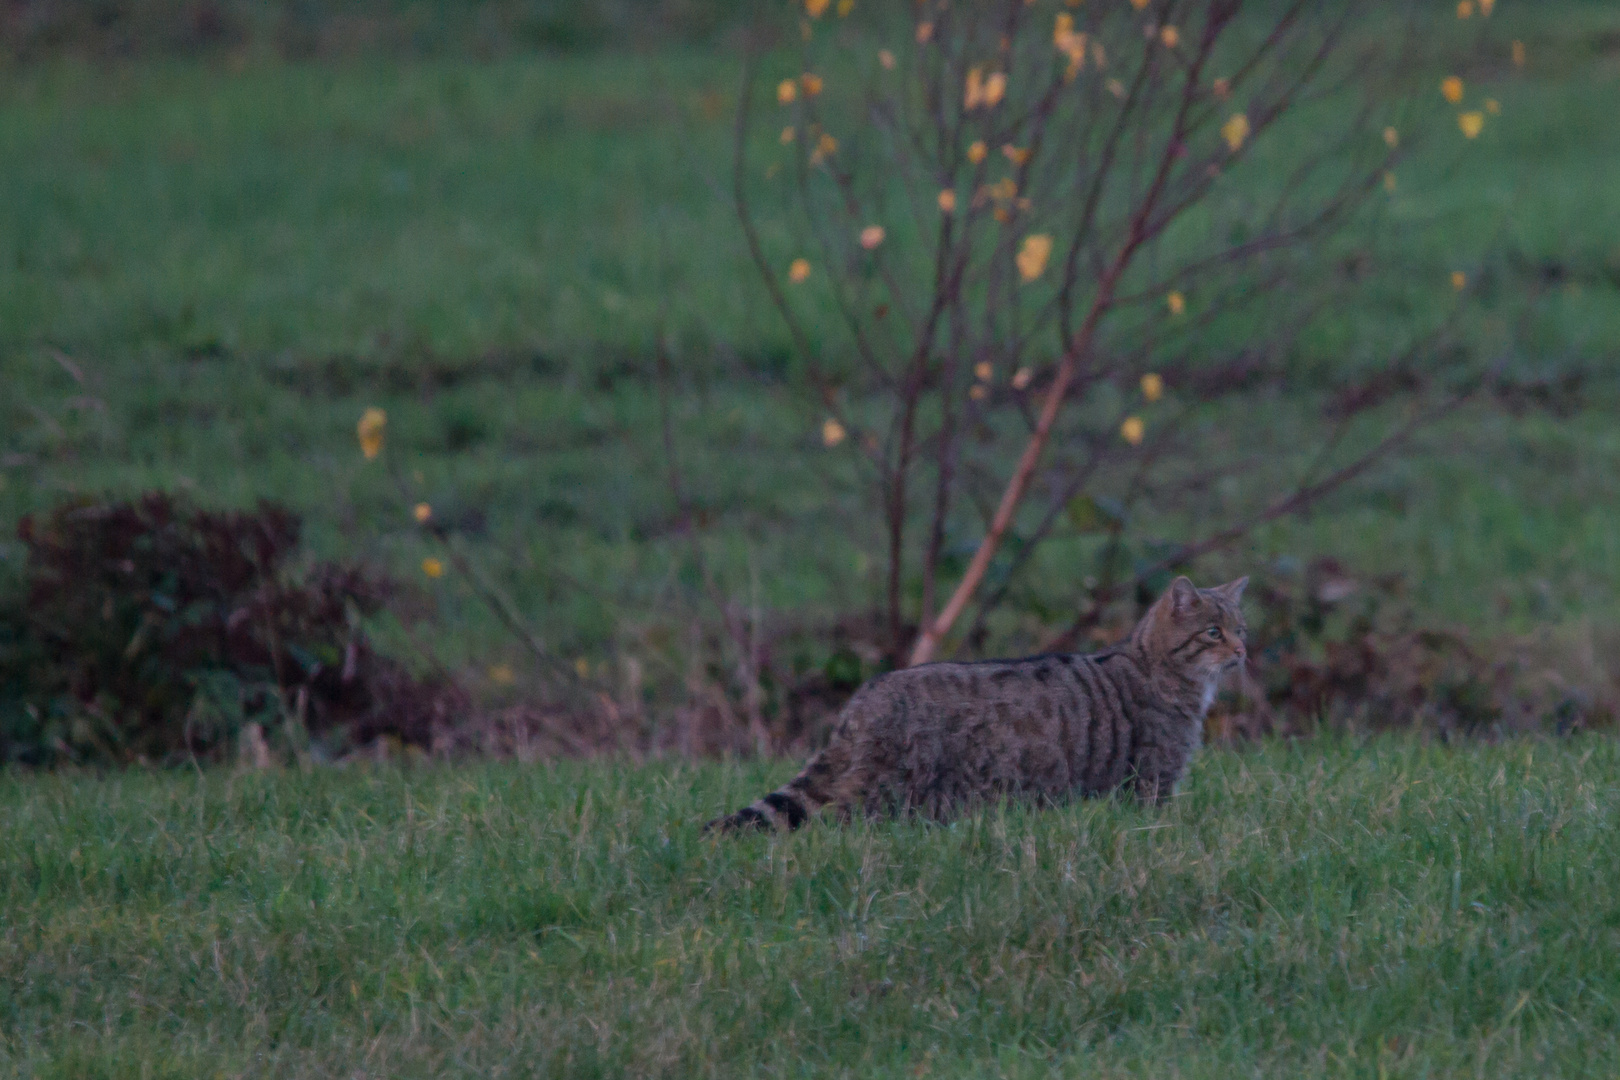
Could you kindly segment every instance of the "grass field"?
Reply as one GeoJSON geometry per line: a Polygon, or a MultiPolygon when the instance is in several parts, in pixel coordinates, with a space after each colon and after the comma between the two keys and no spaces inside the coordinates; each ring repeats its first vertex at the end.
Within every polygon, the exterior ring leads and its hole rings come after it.
{"type": "MultiPolygon", "coordinates": [[[[165,486],[233,505],[274,496],[305,512],[317,553],[369,556],[411,577],[427,550],[406,509],[418,497],[465,526],[475,550],[557,652],[593,660],[687,634],[681,605],[702,606],[665,478],[652,343],[661,327],[673,342],[675,440],[723,590],[792,620],[824,623],[873,603],[883,562],[875,515],[862,501],[856,453],[822,451],[780,327],[751,271],[722,191],[738,64],[730,55],[673,51],[637,55],[295,64],[160,61],[98,69],[58,63],[0,71],[0,378],[0,528],[69,494],[165,486]],[[357,455],[353,423],[370,404],[389,409],[390,453],[409,495],[357,455]]],[[[1511,359],[1514,370],[1533,377],[1582,373],[1571,416],[1475,409],[1422,439],[1411,457],[1343,493],[1307,521],[1277,524],[1207,574],[1262,568],[1276,558],[1334,554],[1369,572],[1402,571],[1425,614],[1489,631],[1608,614],[1620,598],[1620,437],[1611,421],[1620,341],[1620,213],[1610,191],[1620,93],[1614,10],[1600,3],[1501,7],[1491,33],[1527,40],[1530,65],[1470,73],[1470,92],[1499,95],[1505,108],[1483,136],[1401,176],[1390,257],[1413,304],[1359,314],[1369,338],[1396,338],[1459,264],[1493,276],[1505,296],[1551,265],[1559,282],[1511,359]]],[[[430,581],[442,618],[431,645],[451,664],[477,670],[521,655],[457,580],[430,581]]],[[[1299,403],[1273,402],[1246,423],[1280,453],[1313,421],[1307,385],[1299,403]]],[[[1073,601],[1073,585],[1037,583],[1059,610],[1073,601]]],[[[979,526],[964,521],[951,549],[970,550],[979,526]]],[[[16,565],[17,545],[0,541],[0,568],[16,565]]],[[[994,638],[991,648],[1026,648],[1028,636],[994,638]]]]}
{"type": "Polygon", "coordinates": [[[1598,1077],[1620,1070],[1620,900],[1620,743],[1593,736],[1495,746],[1309,742],[1201,757],[1180,797],[1161,811],[1105,800],[1042,812],[990,810],[952,825],[816,826],[787,838],[703,839],[697,824],[780,780],[784,766],[581,765],[190,776],[7,777],[0,786],[0,1058],[6,1073],[32,1077],[347,1076],[1111,1076],[1598,1077]]]}

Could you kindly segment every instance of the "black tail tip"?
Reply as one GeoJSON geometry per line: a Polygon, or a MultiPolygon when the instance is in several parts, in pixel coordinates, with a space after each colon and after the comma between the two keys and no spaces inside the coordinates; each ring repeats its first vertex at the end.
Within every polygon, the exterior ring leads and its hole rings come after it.
{"type": "Polygon", "coordinates": [[[703,833],[730,833],[747,829],[772,830],[772,824],[764,814],[753,806],[749,806],[732,814],[710,820],[703,828],[703,833]]]}
{"type": "Polygon", "coordinates": [[[784,819],[788,830],[795,830],[801,827],[807,819],[808,815],[804,806],[798,799],[779,791],[765,796],[763,801],[777,814],[779,818],[784,819]]]}

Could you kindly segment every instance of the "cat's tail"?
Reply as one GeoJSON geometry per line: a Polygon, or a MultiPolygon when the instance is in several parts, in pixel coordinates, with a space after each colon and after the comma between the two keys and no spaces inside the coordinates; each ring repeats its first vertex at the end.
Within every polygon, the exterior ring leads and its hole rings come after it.
{"type": "Polygon", "coordinates": [[[754,829],[790,831],[800,827],[821,808],[836,800],[835,784],[847,770],[848,753],[843,746],[833,745],[818,753],[799,774],[778,789],[736,812],[708,821],[703,831],[728,833],[754,829]]]}

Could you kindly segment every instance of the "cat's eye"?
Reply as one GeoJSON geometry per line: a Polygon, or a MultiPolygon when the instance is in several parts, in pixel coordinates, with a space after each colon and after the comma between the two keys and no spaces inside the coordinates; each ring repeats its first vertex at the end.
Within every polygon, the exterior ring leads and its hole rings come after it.
{"type": "Polygon", "coordinates": [[[1212,640],[1217,641],[1221,640],[1223,636],[1222,630],[1217,626],[1212,626],[1206,631],[1206,635],[1212,640]]]}

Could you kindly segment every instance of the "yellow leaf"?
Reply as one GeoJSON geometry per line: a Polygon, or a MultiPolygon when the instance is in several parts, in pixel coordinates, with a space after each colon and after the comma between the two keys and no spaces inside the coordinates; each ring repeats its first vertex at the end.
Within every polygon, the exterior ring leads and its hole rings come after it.
{"type": "Polygon", "coordinates": [[[975,401],[981,401],[987,398],[989,393],[988,389],[983,384],[976,384],[970,388],[969,397],[975,401]]]}
{"type": "Polygon", "coordinates": [[[792,125],[784,127],[780,136],[780,142],[785,145],[793,142],[796,136],[795,128],[792,125]]]}
{"type": "Polygon", "coordinates": [[[1021,367],[1016,371],[1011,380],[1012,387],[1016,390],[1022,391],[1028,387],[1033,377],[1032,371],[1027,367],[1021,367]]]}
{"type": "Polygon", "coordinates": [[[839,17],[846,17],[852,12],[854,5],[854,0],[839,0],[837,7],[837,13],[839,17]]]}
{"type": "Polygon", "coordinates": [[[1143,440],[1145,432],[1145,425],[1141,418],[1136,416],[1130,416],[1125,419],[1121,426],[1121,437],[1129,444],[1133,446],[1140,445],[1143,440]]]}
{"type": "Polygon", "coordinates": [[[1007,143],[1002,148],[1002,152],[1007,159],[1016,166],[1023,166],[1029,159],[1032,150],[1026,148],[1019,148],[1007,143]]]}
{"type": "Polygon", "coordinates": [[[885,229],[880,225],[873,224],[866,227],[860,232],[860,245],[867,250],[872,250],[882,244],[886,235],[885,229]]]}
{"type": "Polygon", "coordinates": [[[1124,99],[1126,95],[1126,90],[1122,82],[1116,78],[1109,78],[1106,82],[1105,86],[1110,93],[1117,98],[1124,99]]]}
{"type": "Polygon", "coordinates": [[[381,452],[384,441],[384,431],[387,421],[386,412],[380,408],[370,407],[365,410],[357,425],[357,433],[363,456],[368,460],[375,459],[381,452]]]}
{"type": "Polygon", "coordinates": [[[1399,135],[1397,131],[1394,127],[1390,126],[1385,128],[1383,132],[1383,139],[1388,147],[1393,148],[1399,146],[1399,135]]]}
{"type": "Polygon", "coordinates": [[[1149,373],[1142,376],[1140,384],[1144,398],[1150,403],[1158,401],[1162,396],[1164,387],[1162,377],[1155,373],[1149,373]]]}
{"type": "Polygon", "coordinates": [[[487,673],[490,679],[498,685],[509,685],[515,681],[515,673],[511,666],[504,664],[498,664],[489,666],[487,673]]]}
{"type": "Polygon", "coordinates": [[[426,523],[432,518],[432,510],[430,505],[424,501],[415,505],[413,509],[413,516],[415,521],[419,523],[426,523]]]}
{"type": "Polygon", "coordinates": [[[976,109],[984,102],[985,92],[982,72],[979,67],[972,67],[966,77],[964,92],[964,109],[970,111],[976,109]]]}
{"type": "Polygon", "coordinates": [[[976,141],[968,148],[967,155],[969,162],[976,165],[983,161],[987,154],[986,144],[982,141],[976,141]]]}
{"type": "Polygon", "coordinates": [[[1456,10],[1458,19],[1468,19],[1474,14],[1474,5],[1473,0],[1459,0],[1456,10]]]}
{"type": "Polygon", "coordinates": [[[786,105],[792,103],[797,97],[797,86],[793,79],[784,79],[778,85],[776,94],[779,104],[786,105]]]}
{"type": "Polygon", "coordinates": [[[1053,38],[1055,47],[1067,56],[1069,61],[1065,74],[1065,80],[1072,80],[1083,67],[1086,55],[1087,37],[1086,33],[1075,33],[1073,17],[1066,13],[1059,13],[1056,18],[1053,38]]]}
{"type": "Polygon", "coordinates": [[[1160,31],[1160,39],[1163,45],[1168,48],[1176,48],[1179,42],[1179,30],[1174,26],[1163,26],[1160,31]]]}
{"type": "Polygon", "coordinates": [[[1383,178],[1383,183],[1386,191],[1393,194],[1397,188],[1397,181],[1394,173],[1386,171],[1383,178]]]}
{"type": "Polygon", "coordinates": [[[1492,115],[1500,115],[1501,107],[1497,100],[1493,98],[1488,98],[1485,103],[1485,111],[1492,115]]]}
{"type": "Polygon", "coordinates": [[[581,679],[589,678],[590,666],[588,661],[585,657],[580,657],[575,660],[574,667],[577,674],[581,679]]]}
{"type": "Polygon", "coordinates": [[[934,26],[932,22],[925,22],[918,23],[916,31],[916,41],[920,44],[924,44],[930,41],[933,35],[934,26]]]}
{"type": "Polygon", "coordinates": [[[982,381],[988,381],[992,378],[993,372],[993,365],[986,361],[982,361],[974,366],[974,373],[977,378],[982,381]]]}
{"type": "Polygon", "coordinates": [[[846,439],[846,432],[844,427],[837,419],[828,417],[822,424],[822,441],[827,448],[834,448],[846,439]]]}
{"type": "Polygon", "coordinates": [[[433,557],[428,557],[423,559],[421,566],[424,574],[429,578],[436,579],[442,576],[444,572],[444,566],[441,560],[433,557]]]}
{"type": "Polygon", "coordinates": [[[942,213],[948,214],[953,213],[956,207],[956,194],[954,190],[948,189],[943,189],[938,196],[938,206],[942,213]]]}
{"type": "Polygon", "coordinates": [[[1223,101],[1229,98],[1230,94],[1230,79],[1223,77],[1214,79],[1212,86],[1212,91],[1218,99],[1223,101]]]}
{"type": "Polygon", "coordinates": [[[1452,104],[1460,103],[1464,95],[1464,83],[1458,76],[1448,76],[1441,82],[1441,91],[1445,99],[1452,104]]]}
{"type": "Polygon", "coordinates": [[[1459,292],[1466,288],[1467,284],[1467,277],[1465,273],[1461,271],[1453,271],[1450,276],[1450,281],[1454,290],[1459,292]]]}
{"type": "Polygon", "coordinates": [[[800,76],[800,84],[806,96],[813,97],[820,94],[823,88],[823,81],[820,76],[812,73],[806,73],[800,76]]]}
{"type": "Polygon", "coordinates": [[[897,61],[893,52],[887,49],[882,49],[879,53],[879,61],[882,67],[886,70],[893,70],[896,66],[897,61]]]}
{"type": "Polygon", "coordinates": [[[1185,310],[1185,297],[1178,291],[1171,291],[1167,297],[1167,306],[1172,316],[1179,316],[1183,314],[1185,310]]]}
{"type": "Polygon", "coordinates": [[[1052,249],[1053,239],[1047,234],[1034,234],[1026,237],[1015,260],[1022,279],[1027,282],[1033,281],[1043,273],[1052,249]]]}
{"type": "Polygon", "coordinates": [[[824,14],[829,4],[829,0],[805,0],[805,8],[807,13],[813,18],[818,18],[824,14]]]}
{"type": "Polygon", "coordinates": [[[1142,10],[1147,7],[1150,0],[1131,0],[1132,7],[1137,10],[1142,10]]]}
{"type": "Polygon", "coordinates": [[[811,266],[805,258],[797,258],[790,263],[789,276],[790,281],[797,284],[805,281],[810,276],[811,266]]]}
{"type": "Polygon", "coordinates": [[[1484,113],[1477,111],[1470,111],[1459,114],[1458,120],[1460,129],[1467,139],[1475,139],[1481,132],[1484,125],[1484,113]]]}
{"type": "Polygon", "coordinates": [[[1006,90],[1007,80],[1005,73],[997,71],[987,77],[984,88],[984,104],[988,107],[995,107],[1003,98],[1006,90]]]}
{"type": "Polygon", "coordinates": [[[1482,16],[1489,17],[1492,13],[1494,6],[1495,0],[1478,0],[1478,5],[1480,9],[1482,16]]]}
{"type": "Polygon", "coordinates": [[[838,145],[836,138],[825,132],[818,138],[817,149],[822,156],[828,156],[836,152],[838,145]]]}
{"type": "Polygon", "coordinates": [[[1512,62],[1516,67],[1521,68],[1525,67],[1526,57],[1526,53],[1524,45],[1522,41],[1516,40],[1512,42],[1511,50],[1512,62]]]}
{"type": "Polygon", "coordinates": [[[1221,134],[1227,143],[1231,151],[1236,152],[1243,144],[1249,135],[1251,130],[1249,121],[1244,113],[1235,113],[1221,126],[1221,134]]]}

